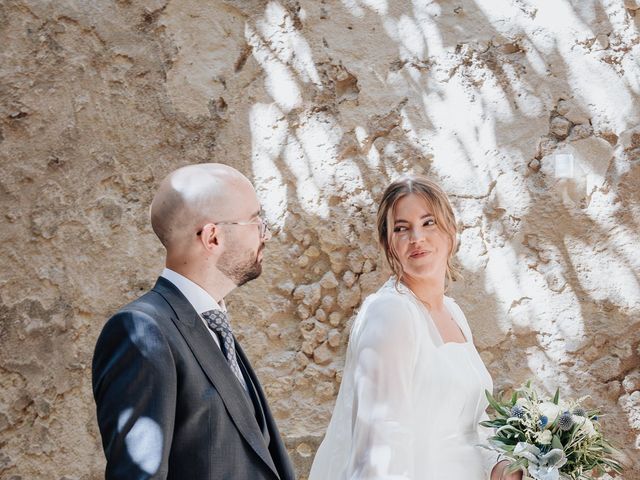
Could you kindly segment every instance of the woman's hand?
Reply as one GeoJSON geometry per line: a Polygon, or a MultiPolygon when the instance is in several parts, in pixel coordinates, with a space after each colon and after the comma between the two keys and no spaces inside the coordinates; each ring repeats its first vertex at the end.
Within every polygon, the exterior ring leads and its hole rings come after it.
{"type": "Polygon", "coordinates": [[[522,480],[522,471],[519,470],[515,472],[511,473],[504,473],[511,462],[504,460],[495,465],[491,473],[491,480],[522,480]]]}

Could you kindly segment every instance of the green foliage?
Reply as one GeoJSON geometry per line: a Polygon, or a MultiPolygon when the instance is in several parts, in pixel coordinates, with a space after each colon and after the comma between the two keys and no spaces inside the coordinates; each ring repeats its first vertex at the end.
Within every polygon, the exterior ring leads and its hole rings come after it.
{"type": "Polygon", "coordinates": [[[563,446],[558,435],[556,434],[557,435],[553,435],[552,438],[551,444],[552,448],[556,448],[563,449],[563,446]]]}

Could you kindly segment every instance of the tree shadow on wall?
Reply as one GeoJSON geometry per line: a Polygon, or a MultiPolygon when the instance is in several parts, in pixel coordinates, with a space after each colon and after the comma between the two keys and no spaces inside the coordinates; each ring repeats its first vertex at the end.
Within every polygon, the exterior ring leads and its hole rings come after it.
{"type": "MultiPolygon", "coordinates": [[[[421,121],[433,130],[436,126],[422,100],[423,94],[429,93],[428,78],[424,76],[417,79],[405,72],[403,76],[417,99],[398,99],[397,124],[374,138],[375,125],[367,125],[368,143],[358,140],[353,132],[343,132],[333,146],[339,151],[338,162],[349,162],[356,167],[361,184],[355,190],[345,191],[332,184],[326,199],[330,207],[328,217],[316,214],[300,201],[303,196],[295,183],[287,182],[287,215],[283,228],[284,232],[302,230],[295,240],[301,253],[310,246],[323,244],[318,225],[335,230],[343,230],[334,241],[343,242],[346,250],[354,252],[366,245],[374,245],[370,229],[362,229],[359,225],[371,225],[374,221],[372,205],[361,201],[349,202],[364,191],[377,192],[398,173],[415,169],[411,159],[420,159],[417,169],[437,177],[437,173],[431,169],[431,158],[425,150],[416,146],[395,157],[384,148],[402,143],[411,145],[415,143],[413,139],[403,139],[402,117],[405,107],[422,108],[421,121]],[[380,148],[377,166],[368,157],[371,149],[380,148]]],[[[573,90],[567,64],[553,64],[553,86],[546,87],[549,71],[539,72],[522,51],[528,47],[539,58],[547,56],[562,59],[562,53],[557,47],[552,54],[539,52],[523,30],[517,38],[496,47],[489,42],[488,50],[478,51],[460,48],[457,36],[448,31],[442,31],[440,37],[445,47],[455,51],[460,61],[452,76],[459,75],[464,83],[468,65],[483,70],[495,83],[509,103],[511,116],[517,115],[520,96],[525,89],[541,103],[543,110],[553,110],[553,92],[562,91],[570,95],[573,90]],[[514,85],[511,73],[519,69],[523,72],[514,85]],[[531,92],[541,88],[543,93],[537,96],[531,92]]],[[[527,131],[521,131],[515,137],[511,122],[494,118],[494,143],[499,150],[507,145],[509,153],[523,163],[508,165],[522,180],[532,198],[531,207],[524,215],[518,213],[518,220],[523,227],[520,240],[529,233],[548,230],[550,225],[569,225],[578,237],[589,237],[595,232],[608,239],[609,233],[578,210],[570,209],[553,197],[554,192],[542,173],[526,166],[530,161],[541,157],[535,141],[519,141],[527,138],[527,131]],[[545,213],[538,210],[539,204],[546,204],[545,213]]],[[[559,253],[558,265],[565,273],[566,288],[578,299],[578,311],[587,337],[602,332],[602,324],[609,318],[616,318],[619,323],[633,323],[630,314],[619,306],[593,298],[581,282],[563,233],[557,232],[544,238],[547,247],[559,253]]],[[[520,338],[516,335],[499,343],[499,351],[509,353],[509,365],[519,365],[508,377],[522,379],[537,375],[528,365],[527,349],[532,348],[545,352],[547,344],[541,342],[541,337],[550,332],[538,332],[535,337],[520,338]]],[[[296,138],[295,119],[322,110],[339,122],[341,113],[340,101],[328,94],[334,85],[325,75],[322,83],[323,91],[316,85],[308,85],[308,89],[316,91],[312,98],[324,100],[308,112],[303,106],[294,108],[286,114],[288,134],[301,144],[304,139],[296,138]]],[[[294,285],[317,282],[337,262],[330,252],[321,252],[311,268],[302,268],[293,260],[289,265],[294,285]]],[[[463,2],[462,8],[474,12],[473,18],[468,17],[460,24],[473,31],[489,32],[489,39],[501,37],[501,33],[473,2],[463,2]]],[[[477,152],[481,144],[476,134],[475,143],[456,138],[455,142],[470,166],[479,164],[477,152]]],[[[497,210],[511,211],[499,194],[489,190],[483,216],[502,216],[497,210]]],[[[568,369],[569,390],[582,390],[595,379],[589,375],[579,375],[568,369]]],[[[279,152],[271,159],[284,179],[297,176],[279,152]]],[[[472,81],[465,84],[480,100],[484,112],[492,118],[490,106],[484,103],[482,85],[472,81]]],[[[582,355],[593,343],[588,340],[579,350],[566,353],[577,368],[583,365],[582,355]]],[[[465,272],[475,285],[484,285],[493,281],[483,272],[465,272]]],[[[483,299],[483,308],[498,313],[501,309],[494,293],[483,299]]],[[[472,293],[461,293],[465,310],[476,313],[472,293]]],[[[305,79],[285,64],[294,82],[305,83],[305,79]]],[[[313,171],[315,158],[304,155],[308,171],[313,171]]],[[[632,220],[621,217],[631,231],[636,231],[638,224],[632,220]]],[[[610,171],[605,181],[608,188],[616,188],[609,183],[618,180],[610,171]]],[[[624,366],[613,380],[619,381],[630,367],[624,366]]],[[[624,192],[623,197],[635,200],[638,194],[624,192]]],[[[497,333],[499,326],[495,316],[491,321],[497,333]]],[[[308,401],[303,394],[295,400],[301,403],[308,401]]],[[[513,244],[514,253],[522,250],[522,246],[513,244]]],[[[588,105],[577,103],[578,107],[588,111],[588,105]]],[[[613,247],[617,254],[623,257],[625,253],[613,247]]],[[[547,362],[557,362],[554,358],[547,356],[547,362]]],[[[330,396],[323,400],[329,404],[333,400],[330,396]]],[[[541,132],[541,138],[548,137],[548,132],[541,132]]],[[[338,288],[349,288],[341,281],[338,288]]],[[[627,92],[634,103],[633,92],[627,92]]],[[[507,238],[506,242],[514,243],[515,239],[507,238]]],[[[319,190],[328,185],[317,184],[319,190]]],[[[364,262],[364,257],[352,262],[364,262]]],[[[473,326],[473,315],[469,315],[473,326]]]]}

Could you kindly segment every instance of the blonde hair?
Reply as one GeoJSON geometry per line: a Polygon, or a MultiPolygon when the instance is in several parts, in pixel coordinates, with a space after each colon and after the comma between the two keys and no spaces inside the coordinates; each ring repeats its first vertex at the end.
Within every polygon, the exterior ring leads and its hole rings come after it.
{"type": "Polygon", "coordinates": [[[446,287],[461,276],[452,261],[458,245],[456,218],[447,195],[438,184],[421,175],[406,175],[393,182],[386,188],[379,205],[377,217],[378,240],[384,251],[390,267],[399,282],[404,273],[401,263],[391,241],[393,230],[393,216],[397,202],[402,198],[410,194],[414,194],[423,198],[433,213],[438,228],[448,235],[451,241],[451,248],[447,259],[446,274],[446,287]]]}

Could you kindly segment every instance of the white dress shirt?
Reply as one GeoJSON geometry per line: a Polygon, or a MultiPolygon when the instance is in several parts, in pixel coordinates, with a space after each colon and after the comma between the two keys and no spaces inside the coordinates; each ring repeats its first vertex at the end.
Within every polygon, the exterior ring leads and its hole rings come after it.
{"type": "Polygon", "coordinates": [[[215,332],[209,328],[207,323],[202,316],[202,313],[211,310],[220,310],[226,313],[226,307],[223,299],[219,305],[212,296],[205,290],[197,284],[180,274],[170,269],[166,268],[162,271],[161,276],[175,285],[197,312],[218,347],[220,346],[219,339],[215,332]]]}

